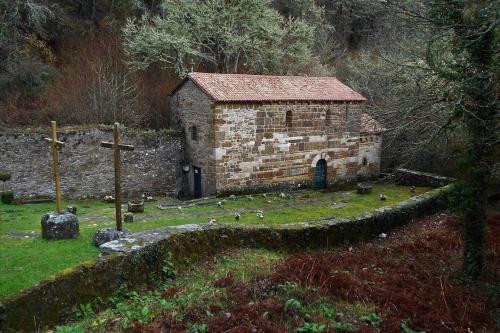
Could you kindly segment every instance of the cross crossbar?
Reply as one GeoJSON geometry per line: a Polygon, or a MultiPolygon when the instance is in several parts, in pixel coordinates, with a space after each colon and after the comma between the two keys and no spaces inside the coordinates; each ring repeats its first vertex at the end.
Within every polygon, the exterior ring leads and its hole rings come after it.
{"type": "MultiPolygon", "coordinates": [[[[56,139],[55,144],[60,147],[66,146],[65,145],[65,143],[60,141],[57,141],[56,139]]],[[[51,143],[54,141],[50,138],[44,138],[44,140],[50,143],[51,143]]]]}
{"type": "Polygon", "coordinates": [[[134,146],[128,145],[119,144],[117,145],[113,143],[109,142],[101,142],[101,147],[110,148],[114,149],[116,145],[119,150],[131,151],[134,151],[134,146]]]}

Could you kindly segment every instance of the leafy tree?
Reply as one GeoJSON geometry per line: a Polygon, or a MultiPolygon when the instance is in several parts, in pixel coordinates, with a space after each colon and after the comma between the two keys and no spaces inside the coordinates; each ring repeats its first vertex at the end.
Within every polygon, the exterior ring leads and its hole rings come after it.
{"type": "Polygon", "coordinates": [[[279,12],[272,8],[269,0],[236,0],[229,3],[224,0],[191,1],[187,0],[165,0],[163,3],[164,15],[146,16],[137,21],[129,21],[123,29],[126,51],[131,57],[131,62],[136,68],[143,69],[156,63],[166,68],[173,68],[181,75],[189,65],[190,61],[195,61],[199,65],[224,73],[250,72],[259,73],[267,72],[296,74],[306,70],[307,66],[316,60],[317,67],[321,67],[318,60],[314,59],[312,48],[314,40],[314,26],[300,18],[284,18],[279,12]]]}
{"type": "Polygon", "coordinates": [[[0,0],[0,59],[0,99],[4,99],[9,89],[17,88],[22,92],[22,96],[37,96],[45,87],[49,78],[54,72],[50,65],[54,60],[54,56],[45,41],[51,38],[57,29],[57,19],[55,7],[39,2],[28,0],[0,0]]]}
{"type": "Polygon", "coordinates": [[[349,58],[344,60],[342,66],[338,66],[339,75],[349,78],[347,80],[354,89],[361,92],[368,100],[365,110],[387,128],[384,136],[383,169],[391,169],[402,166],[444,174],[453,175],[456,168],[456,160],[464,144],[462,128],[458,126],[453,130],[449,130],[443,135],[442,127],[446,124],[449,115],[445,94],[451,83],[432,72],[426,65],[425,59],[426,49],[424,41],[430,36],[426,33],[416,34],[402,31],[399,36],[393,38],[389,48],[367,49],[358,53],[358,57],[354,59],[349,58]]]}
{"type": "Polygon", "coordinates": [[[450,116],[447,126],[452,126],[457,123],[465,127],[467,143],[463,152],[460,169],[461,173],[459,192],[460,207],[464,217],[464,248],[463,271],[466,276],[473,279],[478,278],[482,270],[484,254],[485,212],[491,173],[494,163],[495,152],[500,142],[497,98],[499,66],[498,47],[500,40],[498,1],[493,0],[477,1],[443,0],[432,0],[430,11],[430,21],[437,30],[434,39],[428,43],[427,62],[429,66],[436,74],[452,83],[448,93],[450,116]]]}
{"type": "Polygon", "coordinates": [[[483,260],[486,200],[488,193],[493,187],[495,170],[500,170],[499,158],[499,121],[496,100],[498,89],[498,47],[499,43],[498,16],[498,1],[424,0],[417,1],[373,0],[368,3],[376,11],[392,18],[391,27],[383,37],[374,35],[379,45],[363,52],[341,70],[369,99],[369,111],[389,129],[386,150],[397,156],[392,162],[435,167],[454,172],[459,181],[455,198],[464,218],[464,252],[463,271],[465,276],[474,279],[480,275],[483,260]]]}
{"type": "Polygon", "coordinates": [[[322,63],[328,63],[332,60],[333,54],[333,49],[336,44],[333,38],[334,29],[331,23],[327,21],[327,16],[324,7],[318,6],[315,0],[273,0],[273,6],[286,18],[292,19],[294,20],[299,19],[304,21],[314,29],[314,39],[312,47],[315,55],[317,55],[322,63]]]}

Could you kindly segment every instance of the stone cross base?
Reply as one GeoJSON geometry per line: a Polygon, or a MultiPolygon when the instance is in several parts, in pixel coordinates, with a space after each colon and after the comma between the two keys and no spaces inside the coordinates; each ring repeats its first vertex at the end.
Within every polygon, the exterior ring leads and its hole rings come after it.
{"type": "Polygon", "coordinates": [[[129,201],[127,206],[128,210],[128,212],[136,213],[140,213],[144,212],[144,201],[129,201]]]}
{"type": "Polygon", "coordinates": [[[116,240],[122,237],[125,237],[130,234],[130,231],[126,229],[119,231],[113,228],[104,228],[99,230],[95,233],[93,237],[93,241],[94,245],[98,247],[103,244],[111,241],[116,240]]]}
{"type": "Polygon", "coordinates": [[[371,184],[363,183],[358,183],[357,186],[357,193],[360,194],[368,194],[372,192],[372,190],[373,186],[371,184]]]}
{"type": "Polygon", "coordinates": [[[41,220],[42,238],[50,240],[71,239],[76,239],[79,235],[79,225],[77,217],[73,214],[67,212],[62,214],[50,213],[44,214],[41,220]]]}

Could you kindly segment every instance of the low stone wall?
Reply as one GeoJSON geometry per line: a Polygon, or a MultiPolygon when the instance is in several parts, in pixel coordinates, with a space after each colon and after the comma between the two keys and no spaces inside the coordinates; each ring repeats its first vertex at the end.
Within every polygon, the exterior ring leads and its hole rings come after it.
{"type": "MultiPolygon", "coordinates": [[[[125,194],[135,195],[148,192],[174,194],[180,187],[180,164],[183,159],[184,150],[182,137],[179,133],[168,131],[127,130],[123,130],[122,143],[134,145],[135,151],[122,153],[122,188],[125,194]]],[[[72,127],[58,129],[58,138],[66,144],[60,151],[60,166],[63,194],[65,198],[100,197],[114,192],[114,173],[113,154],[111,150],[100,147],[101,141],[113,141],[113,128],[108,126],[99,126],[94,128],[72,127]]],[[[52,163],[50,145],[42,139],[49,136],[49,128],[45,129],[0,129],[0,170],[11,172],[12,178],[7,184],[15,193],[16,197],[29,198],[40,196],[54,197],[55,193],[52,172],[52,163]]]]}
{"type": "Polygon", "coordinates": [[[447,177],[419,171],[401,168],[398,168],[392,176],[395,183],[399,185],[414,186],[427,187],[436,188],[444,186],[450,183],[452,179],[447,177]]]}
{"type": "Polygon", "coordinates": [[[417,217],[435,212],[445,207],[445,201],[440,199],[450,186],[445,186],[407,200],[392,208],[382,208],[374,213],[352,219],[332,219],[311,223],[297,223],[273,227],[257,226],[241,226],[218,224],[188,225],[164,228],[136,234],[128,238],[103,244],[101,248],[103,253],[113,253],[93,263],[86,263],[62,273],[50,280],[45,281],[6,300],[3,305],[4,319],[0,319],[0,327],[7,331],[35,331],[35,322],[40,327],[54,324],[70,315],[73,306],[90,302],[98,297],[104,298],[112,295],[122,283],[138,289],[145,286],[153,280],[162,278],[162,267],[168,262],[173,263],[177,270],[182,269],[188,260],[192,262],[201,257],[213,254],[221,249],[231,247],[260,247],[293,251],[347,244],[376,237],[406,223],[417,217]]]}

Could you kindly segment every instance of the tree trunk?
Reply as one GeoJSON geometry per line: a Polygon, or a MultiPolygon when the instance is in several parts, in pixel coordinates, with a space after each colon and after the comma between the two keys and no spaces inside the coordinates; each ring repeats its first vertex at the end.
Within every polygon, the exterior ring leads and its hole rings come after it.
{"type": "Polygon", "coordinates": [[[494,112],[491,108],[490,99],[490,86],[488,80],[480,78],[472,81],[478,90],[473,94],[475,106],[471,114],[465,116],[465,122],[469,130],[470,145],[462,165],[465,184],[461,205],[463,209],[464,227],[464,246],[463,273],[468,279],[476,280],[480,276],[483,266],[485,246],[486,212],[489,181],[489,169],[488,165],[491,155],[492,140],[494,140],[494,133],[491,132],[494,112]]]}
{"type": "Polygon", "coordinates": [[[464,245],[463,268],[463,274],[469,279],[476,280],[480,276],[483,266],[484,256],[485,238],[486,216],[486,197],[484,188],[478,186],[475,191],[470,194],[476,197],[469,197],[469,206],[466,210],[464,216],[464,245]]]}

